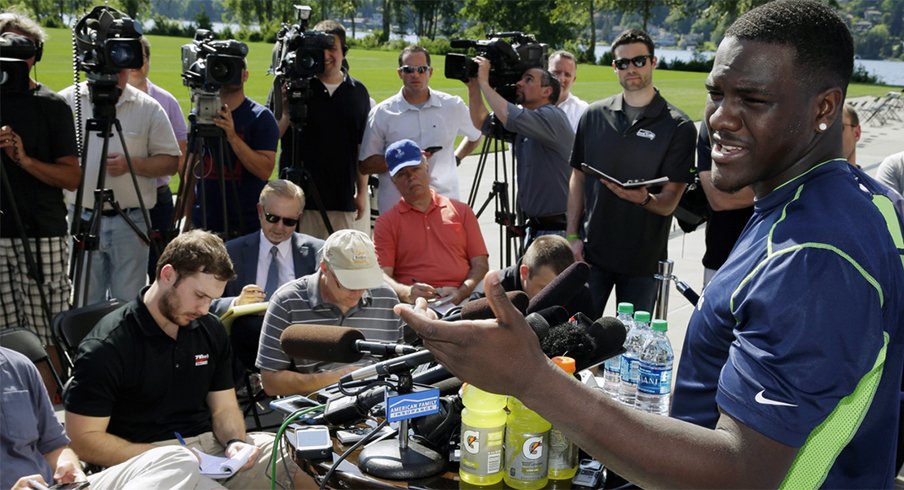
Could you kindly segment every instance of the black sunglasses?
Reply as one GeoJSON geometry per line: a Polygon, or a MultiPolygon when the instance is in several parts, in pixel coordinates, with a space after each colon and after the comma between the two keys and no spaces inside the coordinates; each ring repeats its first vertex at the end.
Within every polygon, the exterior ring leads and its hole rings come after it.
{"type": "Polygon", "coordinates": [[[625,70],[629,68],[629,63],[633,63],[634,66],[639,68],[645,66],[648,58],[652,59],[653,55],[642,55],[632,58],[620,58],[613,61],[615,67],[619,70],[625,70]]]}
{"type": "Polygon", "coordinates": [[[299,220],[297,219],[282,217],[275,215],[270,214],[264,211],[264,217],[266,221],[273,224],[278,223],[281,219],[285,226],[290,227],[294,227],[298,224],[299,220]]]}
{"type": "Polygon", "coordinates": [[[415,72],[422,74],[426,73],[430,70],[430,66],[424,65],[418,66],[403,65],[399,67],[399,70],[406,74],[411,74],[415,72]]]}

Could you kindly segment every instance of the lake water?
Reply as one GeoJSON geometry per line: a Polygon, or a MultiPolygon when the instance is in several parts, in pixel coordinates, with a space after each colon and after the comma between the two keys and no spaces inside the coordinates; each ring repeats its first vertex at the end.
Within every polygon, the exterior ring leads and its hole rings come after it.
{"type": "MultiPolygon", "coordinates": [[[[900,61],[880,60],[867,60],[859,59],[855,62],[861,65],[870,73],[879,77],[884,84],[895,86],[904,86],[904,62],[900,61]]],[[[688,50],[662,49],[657,49],[656,54],[658,58],[668,61],[672,61],[677,59],[683,61],[691,61],[696,54],[688,50]]],[[[597,45],[595,52],[597,59],[605,53],[609,51],[609,46],[605,46],[597,45]]],[[[714,56],[714,52],[699,52],[698,55],[707,58],[714,56]]]]}

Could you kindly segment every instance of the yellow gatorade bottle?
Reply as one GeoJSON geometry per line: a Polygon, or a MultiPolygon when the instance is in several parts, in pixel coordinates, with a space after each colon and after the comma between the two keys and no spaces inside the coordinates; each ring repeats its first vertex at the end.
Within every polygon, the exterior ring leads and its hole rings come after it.
{"type": "Polygon", "coordinates": [[[529,409],[514,397],[508,397],[508,407],[509,413],[506,423],[505,446],[505,470],[504,481],[510,487],[521,490],[536,490],[544,487],[548,482],[548,448],[550,424],[535,412],[529,409]]]}
{"type": "Polygon", "coordinates": [[[503,479],[503,469],[502,465],[504,434],[506,422],[506,397],[481,390],[466,383],[462,387],[462,401],[465,407],[461,414],[461,454],[459,475],[462,481],[475,485],[490,485],[497,484],[503,479]]]}

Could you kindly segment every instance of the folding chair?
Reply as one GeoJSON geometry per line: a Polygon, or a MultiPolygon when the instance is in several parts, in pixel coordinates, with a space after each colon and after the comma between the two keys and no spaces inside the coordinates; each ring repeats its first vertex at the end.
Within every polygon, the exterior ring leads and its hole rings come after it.
{"type": "Polygon", "coordinates": [[[267,395],[263,389],[255,387],[251,381],[253,375],[258,372],[254,364],[263,316],[269,303],[261,302],[229,308],[220,318],[230,338],[236,362],[243,366],[242,378],[243,384],[248,394],[247,405],[242,409],[245,417],[252,416],[255,425],[249,429],[256,430],[263,430],[267,428],[261,422],[261,414],[258,408],[258,402],[266,399],[267,395]],[[253,345],[252,349],[247,348],[253,345]]]}
{"type": "Polygon", "coordinates": [[[79,344],[102,318],[125,303],[117,299],[112,299],[107,301],[73,309],[59,313],[53,320],[52,324],[53,334],[62,341],[66,361],[70,370],[74,367],[74,361],[78,351],[79,344]]]}
{"type": "Polygon", "coordinates": [[[20,327],[13,327],[0,330],[0,346],[5,347],[20,353],[25,356],[33,363],[37,366],[44,361],[47,365],[56,385],[56,390],[47,389],[49,393],[55,391],[58,395],[62,395],[63,382],[58,371],[51,361],[47,352],[44,348],[41,341],[35,333],[28,329],[20,327]]]}

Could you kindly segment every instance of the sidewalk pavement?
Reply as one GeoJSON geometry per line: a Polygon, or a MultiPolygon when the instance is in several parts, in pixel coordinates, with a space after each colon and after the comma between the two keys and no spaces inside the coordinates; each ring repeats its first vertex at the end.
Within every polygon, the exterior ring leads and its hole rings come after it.
{"type": "MultiPolygon", "coordinates": [[[[862,126],[862,135],[857,147],[857,161],[870,175],[875,175],[877,167],[885,156],[904,150],[904,111],[900,111],[898,119],[888,118],[884,124],[873,123],[862,126]]],[[[686,235],[674,222],[668,245],[669,257],[674,263],[673,274],[688,284],[699,293],[702,288],[703,274],[702,257],[705,250],[705,225],[686,235]]],[[[692,305],[672,286],[670,290],[667,314],[669,325],[668,335],[675,351],[675,367],[679,360],[688,322],[692,312],[692,305]]],[[[490,269],[497,269],[508,264],[500,256],[500,227],[494,221],[494,203],[490,203],[478,219],[489,252],[490,269]]],[[[468,156],[459,168],[460,194],[462,202],[467,200],[478,165],[478,156],[468,156]]],[[[476,213],[486,200],[496,175],[493,155],[490,155],[479,183],[477,196],[474,206],[476,213]]],[[[603,313],[614,317],[616,305],[614,291],[603,313]]],[[[511,156],[508,152],[505,157],[507,175],[510,188],[514,181],[511,171],[511,156]]],[[[498,175],[503,175],[500,167],[498,175]]]]}

